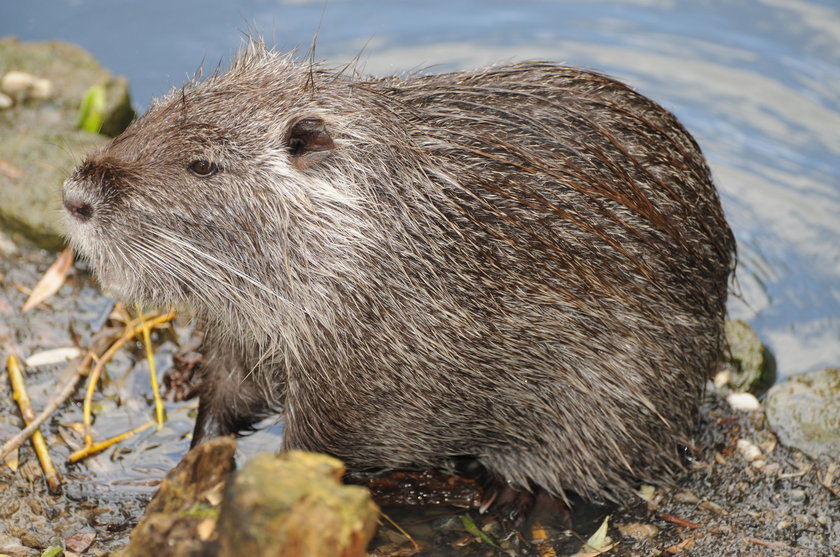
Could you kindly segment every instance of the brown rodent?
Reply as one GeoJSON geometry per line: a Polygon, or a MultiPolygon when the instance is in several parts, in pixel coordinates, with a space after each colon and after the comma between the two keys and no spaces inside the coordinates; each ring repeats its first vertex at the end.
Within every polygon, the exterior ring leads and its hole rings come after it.
{"type": "Polygon", "coordinates": [[[535,62],[447,74],[361,81],[272,52],[255,42],[223,73],[170,92],[110,144],[86,159],[63,186],[72,245],[90,261],[102,283],[124,298],[149,304],[189,306],[206,326],[204,375],[193,443],[246,428],[270,411],[283,412],[286,447],[323,451],[343,459],[351,469],[446,467],[460,457],[472,458],[515,488],[542,488],[559,497],[571,490],[589,499],[617,499],[628,493],[636,480],[661,481],[680,466],[678,444],[687,441],[701,391],[720,354],[728,279],[734,264],[734,242],[704,159],[694,140],[668,111],[622,84],[590,71],[535,62]]]}

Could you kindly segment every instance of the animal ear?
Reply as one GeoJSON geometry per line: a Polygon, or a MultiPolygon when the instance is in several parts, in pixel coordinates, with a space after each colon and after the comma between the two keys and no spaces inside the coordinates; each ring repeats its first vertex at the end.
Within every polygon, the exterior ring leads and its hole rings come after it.
{"type": "Polygon", "coordinates": [[[308,117],[299,120],[290,127],[286,143],[293,163],[298,169],[305,169],[324,160],[330,156],[335,147],[333,140],[327,131],[323,119],[315,117],[308,117]]]}

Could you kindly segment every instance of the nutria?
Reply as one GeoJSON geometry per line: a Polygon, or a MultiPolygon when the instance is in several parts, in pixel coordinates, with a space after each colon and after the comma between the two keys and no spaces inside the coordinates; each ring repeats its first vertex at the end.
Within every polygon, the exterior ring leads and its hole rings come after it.
{"type": "Polygon", "coordinates": [[[128,301],[190,307],[206,328],[204,373],[193,443],[245,429],[268,412],[281,412],[285,420],[284,446],[326,452],[344,460],[351,470],[378,468],[445,468],[460,457],[474,458],[488,471],[515,488],[541,489],[561,498],[570,490],[592,500],[622,498],[640,480],[661,482],[680,466],[679,444],[687,442],[701,391],[721,352],[727,285],[734,261],[734,242],[704,159],[695,141],[669,112],[619,82],[594,72],[537,61],[455,73],[362,80],[252,44],[224,71],[169,93],[111,143],[85,159],[63,186],[72,245],[87,258],[103,284],[128,301]]]}

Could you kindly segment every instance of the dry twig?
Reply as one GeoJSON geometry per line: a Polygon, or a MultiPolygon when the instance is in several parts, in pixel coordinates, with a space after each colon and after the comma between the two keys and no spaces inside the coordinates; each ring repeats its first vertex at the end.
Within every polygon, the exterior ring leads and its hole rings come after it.
{"type": "Polygon", "coordinates": [[[91,426],[92,402],[95,389],[105,365],[122,346],[137,335],[142,332],[144,327],[153,327],[172,320],[176,315],[172,309],[167,313],[144,322],[134,321],[127,323],[123,335],[116,340],[97,361],[89,376],[86,391],[83,407],[83,418],[85,430],[84,439],[86,449],[93,445],[91,426]]]}
{"type": "Polygon", "coordinates": [[[834,477],[835,474],[838,469],[838,463],[832,463],[828,467],[824,476],[822,476],[818,470],[816,473],[818,483],[826,489],[835,497],[840,498],[840,490],[833,487],[834,477]]]}
{"type": "Polygon", "coordinates": [[[74,463],[93,454],[100,452],[121,441],[145,430],[155,425],[155,422],[151,421],[133,429],[97,443],[93,443],[71,454],[68,458],[68,462],[74,463]]]}
{"type": "Polygon", "coordinates": [[[42,411],[22,430],[16,435],[4,443],[0,450],[0,459],[2,459],[32,436],[42,423],[74,393],[78,382],[84,375],[84,371],[87,370],[92,360],[92,354],[88,353],[79,365],[72,363],[68,366],[59,382],[61,386],[57,394],[50,400],[42,411]]]}
{"type": "MultiPolygon", "coordinates": [[[[17,358],[10,349],[7,361],[7,369],[12,387],[14,400],[18,403],[24,421],[27,425],[34,420],[35,416],[26,390],[20,365],[17,358]]],[[[37,428],[32,435],[31,440],[45,477],[49,491],[54,494],[60,491],[61,480],[52,462],[43,436],[37,428]]]]}
{"type": "Polygon", "coordinates": [[[422,548],[415,539],[396,522],[389,516],[385,513],[380,510],[380,515],[388,522],[401,534],[413,545],[413,550],[419,552],[422,548]]]}
{"type": "Polygon", "coordinates": [[[65,282],[66,276],[73,263],[74,258],[72,248],[66,248],[44,274],[32,290],[29,297],[22,308],[22,312],[27,312],[46,300],[58,291],[65,282]]]}
{"type": "Polygon", "coordinates": [[[143,339],[146,351],[146,356],[148,361],[151,387],[153,394],[155,404],[156,422],[158,431],[162,429],[165,420],[163,403],[160,394],[156,373],[156,367],[154,361],[152,345],[150,334],[150,327],[144,317],[141,307],[137,303],[138,316],[142,329],[143,339]]]}

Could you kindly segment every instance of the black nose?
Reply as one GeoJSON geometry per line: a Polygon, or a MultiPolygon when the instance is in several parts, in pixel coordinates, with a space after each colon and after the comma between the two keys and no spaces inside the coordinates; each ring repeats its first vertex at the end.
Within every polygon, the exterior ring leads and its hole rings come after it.
{"type": "Polygon", "coordinates": [[[94,211],[93,206],[86,202],[76,199],[65,197],[64,200],[64,205],[66,209],[72,217],[81,222],[85,222],[89,220],[93,217],[94,211]]]}

